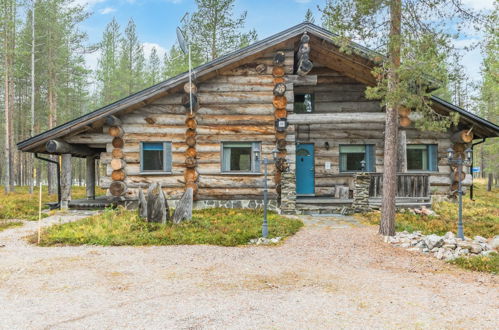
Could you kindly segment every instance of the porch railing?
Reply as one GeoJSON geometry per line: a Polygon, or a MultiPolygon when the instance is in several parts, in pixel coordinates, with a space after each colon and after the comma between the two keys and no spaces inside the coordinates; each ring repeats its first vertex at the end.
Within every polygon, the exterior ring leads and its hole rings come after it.
{"type": "MultiPolygon", "coordinates": [[[[397,173],[397,186],[396,197],[430,197],[430,185],[429,174],[425,173],[397,173]]],[[[383,183],[382,185],[383,177],[383,173],[371,173],[370,178],[369,197],[374,198],[380,198],[382,195],[383,183]]]]}

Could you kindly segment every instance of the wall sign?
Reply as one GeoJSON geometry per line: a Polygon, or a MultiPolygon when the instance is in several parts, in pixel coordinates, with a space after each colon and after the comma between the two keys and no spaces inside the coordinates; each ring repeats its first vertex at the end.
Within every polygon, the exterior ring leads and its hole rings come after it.
{"type": "Polygon", "coordinates": [[[280,118],[275,121],[275,127],[277,131],[281,132],[286,130],[286,129],[289,125],[286,118],[280,118]]]}

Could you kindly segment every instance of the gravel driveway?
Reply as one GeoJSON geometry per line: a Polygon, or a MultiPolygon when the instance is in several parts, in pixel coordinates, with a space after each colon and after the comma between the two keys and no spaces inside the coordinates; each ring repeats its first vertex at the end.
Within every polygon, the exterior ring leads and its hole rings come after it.
{"type": "MultiPolygon", "coordinates": [[[[141,329],[211,329],[234,328],[238,329],[405,328],[497,328],[499,316],[499,277],[460,270],[441,261],[392,247],[380,241],[373,227],[342,228],[307,225],[296,235],[275,247],[253,246],[230,248],[213,246],[101,247],[88,246],[43,248],[27,245],[19,238],[36,229],[36,224],[30,223],[24,227],[11,229],[0,233],[0,267],[0,328],[5,329],[114,329],[118,328],[141,329]]],[[[60,220],[71,221],[79,216],[71,215],[60,220]]],[[[44,222],[59,221],[52,217],[44,222]]]]}

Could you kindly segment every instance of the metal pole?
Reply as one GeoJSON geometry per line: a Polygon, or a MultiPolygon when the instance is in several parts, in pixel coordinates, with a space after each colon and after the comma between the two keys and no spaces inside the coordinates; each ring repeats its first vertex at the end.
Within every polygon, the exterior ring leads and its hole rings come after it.
{"type": "Polygon", "coordinates": [[[268,199],[268,192],[267,175],[268,175],[267,171],[268,159],[264,157],[264,214],[262,228],[262,237],[267,238],[268,234],[267,209],[268,199]]]}
{"type": "Polygon", "coordinates": [[[463,160],[461,155],[460,154],[457,160],[458,170],[458,201],[459,205],[458,212],[458,232],[457,234],[458,238],[464,239],[463,227],[462,216],[462,194],[463,196],[462,187],[462,170],[463,160]]]}

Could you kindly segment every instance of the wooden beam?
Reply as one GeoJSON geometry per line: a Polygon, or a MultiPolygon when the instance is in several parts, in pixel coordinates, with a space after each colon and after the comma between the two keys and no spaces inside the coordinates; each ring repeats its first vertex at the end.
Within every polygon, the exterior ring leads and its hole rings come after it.
{"type": "Polygon", "coordinates": [[[95,199],[95,176],[96,172],[95,165],[95,157],[93,156],[87,156],[86,159],[86,197],[89,199],[95,199]]]}
{"type": "Polygon", "coordinates": [[[122,122],[119,118],[113,115],[112,115],[105,117],[105,124],[108,126],[121,126],[122,122]]]}
{"type": "Polygon", "coordinates": [[[288,114],[288,120],[289,124],[303,124],[326,123],[336,124],[343,123],[360,123],[385,122],[385,113],[324,113],[322,114],[288,114]]]}
{"type": "Polygon", "coordinates": [[[69,203],[71,200],[72,173],[71,158],[72,160],[71,154],[63,154],[62,157],[61,180],[61,210],[67,210],[69,207],[69,203]]]}
{"type": "Polygon", "coordinates": [[[294,75],[287,75],[284,77],[286,85],[287,84],[292,84],[295,86],[313,86],[317,85],[317,75],[308,75],[304,76],[294,75]]]}
{"type": "Polygon", "coordinates": [[[46,152],[53,154],[70,154],[80,156],[88,156],[95,155],[98,151],[83,145],[73,145],[61,140],[49,140],[46,144],[46,152]]]}

